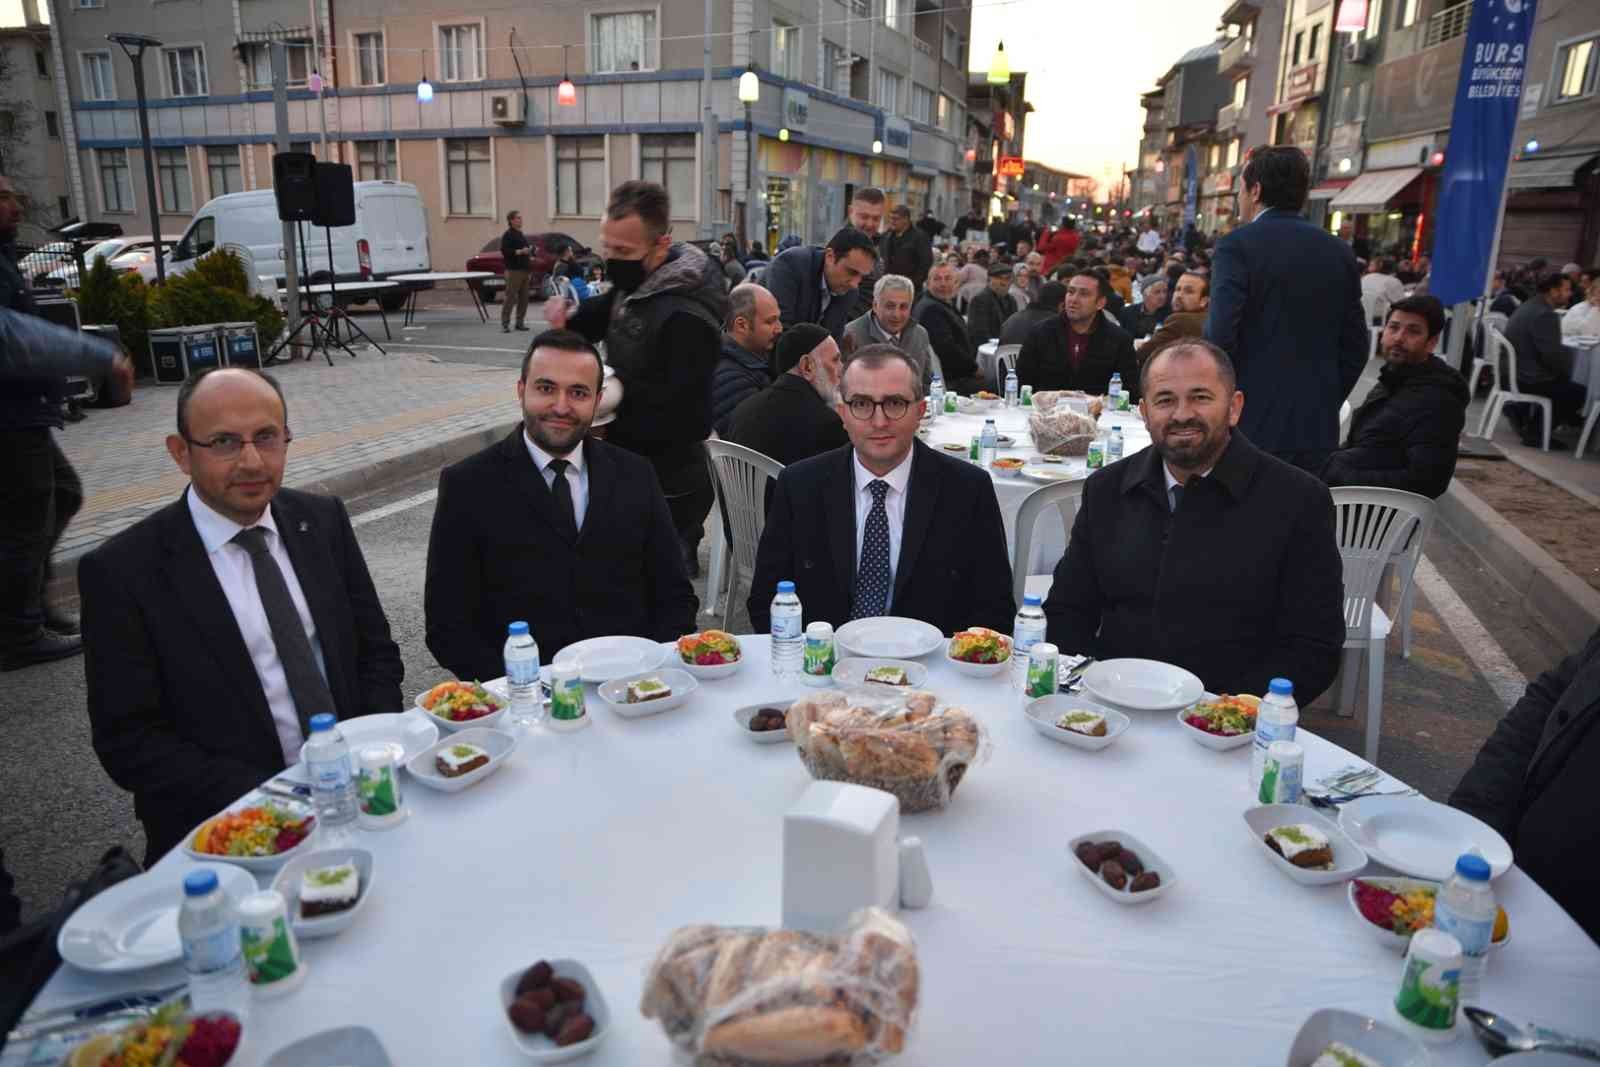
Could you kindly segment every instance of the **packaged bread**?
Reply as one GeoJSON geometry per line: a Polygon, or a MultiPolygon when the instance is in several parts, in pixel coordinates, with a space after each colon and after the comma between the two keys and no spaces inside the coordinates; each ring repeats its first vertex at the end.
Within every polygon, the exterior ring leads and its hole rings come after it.
{"type": "Polygon", "coordinates": [[[815,779],[851,782],[887,791],[899,799],[902,812],[915,812],[945,807],[970,765],[979,758],[984,743],[976,719],[959,707],[940,707],[935,694],[920,690],[885,698],[824,691],[798,701],[787,710],[786,725],[801,760],[815,779]]]}
{"type": "Polygon", "coordinates": [[[841,932],[827,937],[799,931],[695,925],[678,929],[658,953],[645,976],[640,1012],[660,1022],[669,1039],[708,1067],[796,1067],[870,1064],[903,1049],[917,1004],[920,981],[914,943],[907,929],[887,912],[874,907],[856,912],[841,932]]]}
{"type": "Polygon", "coordinates": [[[1050,455],[1071,456],[1084,456],[1097,434],[1096,416],[1080,413],[1058,402],[1051,410],[1037,410],[1028,418],[1034,446],[1042,453],[1050,455]]]}
{"type": "Polygon", "coordinates": [[[1097,420],[1104,410],[1104,401],[1102,397],[1078,390],[1049,390],[1033,394],[1033,406],[1036,411],[1050,414],[1058,410],[1072,410],[1097,420]]]}

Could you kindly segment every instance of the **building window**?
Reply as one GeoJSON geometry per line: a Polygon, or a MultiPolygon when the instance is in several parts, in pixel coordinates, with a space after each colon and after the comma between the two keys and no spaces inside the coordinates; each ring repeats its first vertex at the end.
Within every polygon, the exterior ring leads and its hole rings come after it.
{"type": "Polygon", "coordinates": [[[562,216],[600,216],[607,196],[605,176],[605,138],[601,136],[557,137],[556,142],[556,214],[562,216]]]}
{"type": "Polygon", "coordinates": [[[1383,0],[1369,0],[1368,8],[1364,32],[1364,37],[1369,40],[1377,37],[1381,34],[1382,24],[1383,0]]]}
{"type": "Polygon", "coordinates": [[[70,203],[68,197],[64,195],[59,195],[57,200],[58,216],[63,220],[67,218],[71,215],[70,203]]]}
{"type": "Polygon", "coordinates": [[[961,50],[959,29],[947,24],[943,27],[942,38],[942,55],[944,62],[957,67],[961,66],[960,54],[961,50]]]}
{"type": "Polygon", "coordinates": [[[900,75],[884,70],[879,70],[878,104],[886,111],[892,113],[898,113],[901,108],[901,88],[903,80],[900,75]]]}
{"type": "Polygon", "coordinates": [[[1241,153],[1242,138],[1235,138],[1228,143],[1227,166],[1231,169],[1238,165],[1241,153]]]}
{"type": "Polygon", "coordinates": [[[852,15],[861,18],[869,18],[871,13],[871,0],[850,0],[850,4],[852,15]]]}
{"type": "Polygon", "coordinates": [[[1291,67],[1299,66],[1302,60],[1305,34],[1303,30],[1294,34],[1292,52],[1291,67]]]}
{"type": "Polygon", "coordinates": [[[205,150],[207,164],[209,195],[214,197],[243,190],[240,150],[235,145],[225,147],[210,147],[205,150]]]}
{"type": "Polygon", "coordinates": [[[1590,39],[1558,46],[1555,73],[1556,93],[1552,102],[1559,103],[1594,95],[1597,78],[1597,66],[1600,62],[1600,50],[1597,46],[1597,38],[1590,39]]]}
{"type": "Polygon", "coordinates": [[[445,146],[448,213],[454,215],[492,215],[491,182],[492,169],[490,141],[486,138],[445,140],[445,146]]]}
{"type": "Polygon", "coordinates": [[[1319,52],[1320,38],[1322,27],[1321,23],[1312,26],[1310,30],[1309,47],[1307,58],[1308,61],[1316,61],[1319,52]]]}
{"type": "Polygon", "coordinates": [[[363,86],[384,85],[386,81],[384,43],[384,35],[381,31],[353,34],[353,42],[355,51],[357,84],[363,86]]]}
{"type": "Polygon", "coordinates": [[[94,51],[80,53],[80,61],[83,97],[87,100],[103,101],[115,99],[116,93],[112,60],[109,51],[94,51]]]}
{"type": "Polygon", "coordinates": [[[613,73],[654,70],[658,67],[657,17],[654,10],[593,15],[590,22],[590,69],[592,73],[613,73]]]}
{"type": "Polygon", "coordinates": [[[79,9],[95,9],[104,7],[104,0],[76,0],[75,6],[79,9]]]}
{"type": "Polygon", "coordinates": [[[34,54],[36,73],[39,78],[47,79],[49,76],[49,67],[45,52],[41,49],[35,49],[34,54]]]}
{"type": "Polygon", "coordinates": [[[925,124],[932,125],[935,119],[935,105],[934,101],[936,94],[930,89],[913,83],[911,90],[911,117],[917,121],[925,124]]]}
{"type": "Polygon", "coordinates": [[[771,67],[773,71],[783,77],[793,80],[801,80],[802,50],[800,28],[774,20],[771,35],[771,67]]]}
{"type": "Polygon", "coordinates": [[[1220,144],[1213,143],[1210,147],[1209,154],[1209,170],[1216,170],[1221,166],[1222,152],[1222,148],[1220,144]]]}
{"type": "Polygon", "coordinates": [[[397,142],[393,140],[357,142],[356,147],[356,178],[361,181],[378,180],[398,180],[397,142]]]}
{"type": "Polygon", "coordinates": [[[203,48],[197,45],[163,49],[166,65],[168,95],[174,97],[184,97],[203,96],[208,94],[207,74],[203,48]]]}
{"type": "Polygon", "coordinates": [[[305,141],[291,141],[289,151],[294,153],[305,154],[314,154],[314,142],[307,140],[305,141]]]}
{"type": "Polygon", "coordinates": [[[883,23],[887,29],[900,30],[902,25],[902,20],[900,10],[900,0],[883,0],[883,23]]]}
{"type": "Polygon", "coordinates": [[[825,41],[822,46],[823,58],[823,88],[831,92],[840,92],[841,71],[845,70],[844,78],[848,79],[846,54],[842,48],[834,43],[825,41]]]}
{"type": "Polygon", "coordinates": [[[439,78],[444,82],[476,81],[482,79],[482,30],[478,23],[442,26],[438,30],[439,62],[439,78]]]}
{"type": "Polygon", "coordinates": [[[158,186],[162,211],[169,213],[188,213],[193,211],[192,195],[186,148],[160,148],[155,150],[158,186]]]}
{"type": "Polygon", "coordinates": [[[953,103],[947,95],[939,94],[936,101],[936,126],[949,132],[952,117],[953,103]]]}
{"type": "MultiPolygon", "coordinates": [[[[658,183],[666,189],[673,206],[696,204],[696,159],[695,136],[691,134],[668,135],[643,135],[640,139],[641,161],[641,178],[658,183]]],[[[692,213],[679,206],[680,217],[692,217],[692,213]]]]}
{"type": "Polygon", "coordinates": [[[44,111],[47,136],[51,139],[59,139],[60,135],[59,118],[57,111],[44,111]]]}
{"type": "Polygon", "coordinates": [[[1242,108],[1247,100],[1249,77],[1242,77],[1235,80],[1233,88],[1232,99],[1232,103],[1235,107],[1242,108]]]}
{"type": "MultiPolygon", "coordinates": [[[[269,89],[273,87],[270,42],[246,44],[243,56],[246,73],[247,89],[269,89]]],[[[285,45],[287,81],[287,87],[302,87],[307,84],[311,63],[311,43],[304,40],[286,40],[285,45]]]]}
{"type": "Polygon", "coordinates": [[[103,149],[97,151],[97,161],[99,172],[103,207],[106,212],[133,212],[134,206],[128,160],[124,149],[103,149]]]}
{"type": "Polygon", "coordinates": [[[1396,28],[1403,29],[1411,26],[1416,22],[1418,13],[1418,0],[1399,0],[1397,11],[1396,28]]]}

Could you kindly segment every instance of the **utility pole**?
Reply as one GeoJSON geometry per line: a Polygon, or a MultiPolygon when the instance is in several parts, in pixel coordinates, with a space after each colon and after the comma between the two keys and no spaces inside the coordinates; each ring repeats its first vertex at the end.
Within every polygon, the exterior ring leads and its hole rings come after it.
{"type": "MultiPolygon", "coordinates": [[[[286,152],[290,151],[290,139],[287,94],[287,68],[286,45],[280,37],[271,41],[270,52],[275,122],[275,152],[286,152]]],[[[288,296],[287,305],[288,330],[291,337],[300,323],[300,298],[295,223],[288,221],[282,221],[282,250],[285,284],[288,296]]]]}
{"type": "Polygon", "coordinates": [[[311,6],[310,12],[312,24],[313,70],[317,76],[316,92],[321,133],[321,149],[317,157],[324,162],[331,161],[329,148],[327,116],[323,95],[324,88],[327,78],[320,70],[324,55],[321,43],[321,0],[310,0],[311,6]]]}
{"type": "Polygon", "coordinates": [[[719,167],[718,136],[718,123],[713,104],[713,68],[712,37],[715,0],[705,0],[703,52],[701,157],[700,196],[698,237],[704,240],[716,237],[716,228],[714,207],[719,167]]]}

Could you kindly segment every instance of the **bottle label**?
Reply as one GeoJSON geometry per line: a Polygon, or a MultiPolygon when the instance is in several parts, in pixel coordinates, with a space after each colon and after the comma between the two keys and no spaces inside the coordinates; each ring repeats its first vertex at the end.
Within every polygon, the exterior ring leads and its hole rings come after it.
{"type": "Polygon", "coordinates": [[[771,617],[770,631],[772,640],[799,640],[802,636],[802,625],[800,613],[796,613],[787,617],[775,611],[771,617]]]}
{"type": "Polygon", "coordinates": [[[204,974],[225,970],[238,959],[241,948],[238,928],[229,923],[221,929],[209,934],[194,938],[183,938],[182,948],[185,967],[191,974],[204,974]]]}
{"type": "Polygon", "coordinates": [[[537,654],[530,657],[506,657],[506,671],[508,680],[511,684],[520,686],[536,684],[539,680],[540,664],[537,654]]]}
{"type": "Polygon", "coordinates": [[[351,780],[352,774],[349,754],[342,754],[334,758],[308,761],[313,780],[314,791],[322,793],[338,792],[351,780]]]}
{"type": "Polygon", "coordinates": [[[1269,723],[1258,715],[1253,745],[1265,754],[1265,750],[1275,741],[1293,741],[1296,733],[1296,723],[1285,724],[1269,723]]]}
{"type": "Polygon", "coordinates": [[[1461,945],[1463,956],[1483,956],[1488,952],[1493,930],[1493,920],[1479,920],[1467,918],[1457,914],[1440,899],[1435,906],[1435,925],[1438,929],[1455,937],[1461,945]]]}

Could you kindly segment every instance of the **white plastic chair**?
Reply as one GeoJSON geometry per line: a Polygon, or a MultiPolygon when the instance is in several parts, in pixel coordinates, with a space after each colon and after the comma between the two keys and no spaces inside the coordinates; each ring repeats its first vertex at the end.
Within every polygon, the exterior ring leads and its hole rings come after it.
{"type": "Polygon", "coordinates": [[[1491,394],[1498,388],[1500,380],[1497,361],[1488,354],[1492,343],[1489,334],[1491,328],[1502,331],[1506,323],[1506,316],[1500,313],[1489,312],[1484,314],[1479,323],[1477,347],[1480,355],[1474,358],[1468,377],[1469,398],[1475,397],[1481,378],[1486,375],[1491,384],[1491,394]]]}
{"type": "MultiPolygon", "coordinates": [[[[1381,294],[1372,292],[1362,294],[1361,301],[1367,324],[1371,327],[1385,320],[1390,304],[1389,300],[1381,294]]],[[[1381,332],[1381,326],[1377,327],[1381,332]]]]}
{"type": "Polygon", "coordinates": [[[1338,440],[1341,446],[1347,443],[1348,436],[1353,418],[1353,410],[1347,398],[1341,405],[1338,427],[1338,440]]]}
{"type": "Polygon", "coordinates": [[[1431,500],[1429,506],[1414,528],[1400,544],[1390,562],[1390,571],[1394,574],[1397,585],[1395,616],[1400,628],[1402,658],[1409,659],[1414,632],[1413,621],[1415,598],[1415,572],[1420,562],[1431,527],[1436,506],[1431,500]]]}
{"type": "Polygon", "coordinates": [[[1369,360],[1377,357],[1379,353],[1379,347],[1381,338],[1383,331],[1383,327],[1373,325],[1369,327],[1369,360]]]}
{"type": "Polygon", "coordinates": [[[1017,344],[997,345],[995,356],[995,366],[994,375],[996,382],[995,392],[1004,395],[1005,381],[1008,373],[1014,369],[1016,359],[1023,345],[1017,344]]]}
{"type": "MultiPolygon", "coordinates": [[[[765,523],[766,486],[768,482],[777,478],[784,465],[755,450],[726,441],[708,439],[706,446],[719,508],[732,552],[732,565],[728,570],[727,597],[722,616],[722,628],[727,629],[742,584],[747,588],[753,574],[756,553],[765,523]]],[[[708,596],[714,603],[719,591],[708,583],[708,596]]]]}
{"type": "Polygon", "coordinates": [[[1337,537],[1343,564],[1344,602],[1346,634],[1338,709],[1340,715],[1353,715],[1359,669],[1364,658],[1368,676],[1364,758],[1376,767],[1381,732],[1384,649],[1393,624],[1377,602],[1385,570],[1406,543],[1413,528],[1431,525],[1434,503],[1426,497],[1388,488],[1340,487],[1331,490],[1336,512],[1337,537]]]}
{"type": "Polygon", "coordinates": [[[1015,601],[1020,606],[1026,593],[1037,590],[1042,599],[1048,593],[1050,581],[1035,584],[1035,590],[1028,590],[1030,562],[1036,526],[1047,509],[1054,507],[1058,511],[1064,530],[1064,544],[1070,542],[1070,536],[1084,487],[1084,481],[1071,481],[1047,485],[1033,491],[1024,500],[1017,513],[1015,528],[1012,568],[1015,601]]]}
{"type": "Polygon", "coordinates": [[[1581,432],[1573,455],[1578,458],[1584,456],[1592,434],[1600,420],[1600,398],[1592,403],[1581,432]]]}
{"type": "Polygon", "coordinates": [[[1541,409],[1543,413],[1542,423],[1543,451],[1549,451],[1553,414],[1551,399],[1517,392],[1517,355],[1514,347],[1497,328],[1487,327],[1488,346],[1497,354],[1489,356],[1496,362],[1499,379],[1489,397],[1476,436],[1487,438],[1492,434],[1506,403],[1530,403],[1541,409]]]}

